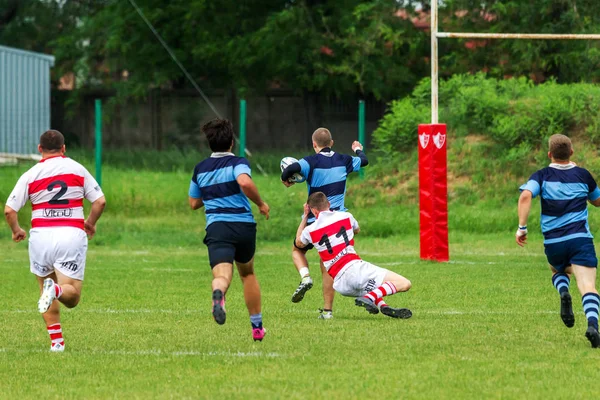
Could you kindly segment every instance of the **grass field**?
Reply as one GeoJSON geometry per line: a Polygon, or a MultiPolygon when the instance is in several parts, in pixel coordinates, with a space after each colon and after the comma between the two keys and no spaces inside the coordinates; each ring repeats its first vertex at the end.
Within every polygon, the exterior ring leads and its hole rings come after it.
{"type": "Polygon", "coordinates": [[[284,398],[293,399],[316,398],[356,399],[374,396],[389,398],[594,398],[598,388],[600,351],[591,349],[583,334],[586,324],[573,282],[572,286],[577,322],[573,330],[564,327],[558,314],[558,297],[551,285],[539,242],[524,250],[512,244],[512,237],[459,235],[452,240],[452,262],[445,265],[419,261],[415,238],[399,237],[385,239],[357,238],[357,248],[365,259],[402,273],[414,282],[411,292],[390,297],[389,304],[410,307],[415,314],[411,320],[393,320],[380,315],[373,316],[354,306],[352,299],[336,297],[334,320],[317,320],[317,309],[321,304],[320,289],[316,286],[299,305],[289,301],[298,279],[289,260],[289,242],[260,244],[256,265],[263,292],[263,312],[268,335],[262,343],[252,342],[240,284],[236,279],[228,296],[228,321],[223,327],[213,323],[210,312],[210,278],[204,246],[175,248],[99,248],[90,250],[82,301],[76,309],[65,311],[62,320],[68,350],[63,354],[48,353],[49,340],[35,308],[37,298],[36,285],[28,270],[25,244],[1,243],[3,342],[0,346],[0,375],[3,398],[284,398]]]}
{"type": "MultiPolygon", "coordinates": [[[[418,260],[418,208],[414,193],[414,178],[407,169],[387,180],[350,181],[347,204],[362,226],[356,247],[364,259],[406,275],[414,284],[410,292],[388,298],[391,305],[412,308],[414,315],[410,320],[392,320],[381,315],[373,316],[354,306],[352,299],[336,297],[333,320],[319,321],[317,309],[321,306],[320,278],[301,304],[292,304],[290,298],[299,280],[290,259],[291,242],[306,194],[304,185],[285,190],[276,177],[255,175],[256,183],[273,210],[270,222],[259,219],[257,273],[263,289],[263,315],[268,333],[263,343],[253,343],[239,279],[235,278],[227,301],[228,317],[226,325],[218,326],[210,315],[210,276],[206,249],[202,243],[205,220],[201,212],[192,213],[186,205],[191,166],[163,172],[112,167],[105,169],[103,186],[109,204],[90,247],[81,305],[62,314],[67,349],[64,354],[49,354],[49,339],[36,309],[37,285],[28,270],[27,243],[12,244],[8,227],[0,228],[0,269],[3,273],[0,315],[3,325],[0,347],[0,399],[80,398],[284,398],[288,399],[429,398],[459,399],[468,398],[595,398],[598,391],[600,351],[591,348],[583,335],[586,325],[575,283],[571,284],[577,322],[573,330],[564,327],[558,314],[559,301],[547,270],[539,231],[531,229],[530,245],[524,250],[515,246],[513,237],[516,224],[516,188],[523,178],[506,175],[491,181],[471,179],[453,181],[450,196],[451,263],[437,264],[418,260]]],[[[0,207],[18,178],[29,166],[0,168],[0,207]]],[[[600,213],[592,209],[590,223],[593,234],[600,234],[600,213]]],[[[29,205],[19,215],[24,228],[29,228],[29,205]]],[[[535,204],[529,226],[539,225],[539,205],[535,204]]],[[[314,251],[310,258],[312,267],[318,265],[314,251]]]]}

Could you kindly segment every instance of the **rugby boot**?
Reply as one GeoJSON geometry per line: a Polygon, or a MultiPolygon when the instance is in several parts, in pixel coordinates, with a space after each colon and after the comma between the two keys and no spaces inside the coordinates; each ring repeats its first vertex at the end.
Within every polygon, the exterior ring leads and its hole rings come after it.
{"type": "Polygon", "coordinates": [[[218,324],[223,325],[226,321],[225,301],[225,297],[222,291],[218,289],[213,291],[212,297],[213,305],[212,313],[215,320],[218,324]]]}
{"type": "Polygon", "coordinates": [[[252,336],[254,341],[262,341],[264,338],[266,334],[266,330],[263,328],[253,328],[252,331],[252,336]]]}
{"type": "Polygon", "coordinates": [[[327,310],[327,311],[323,309],[319,309],[320,314],[318,317],[318,319],[328,320],[333,318],[333,315],[331,310],[327,310]]]}
{"type": "Polygon", "coordinates": [[[407,319],[411,317],[412,316],[412,312],[408,309],[404,308],[393,308],[389,306],[385,305],[387,306],[382,306],[380,310],[382,314],[394,318],[407,319]]]}
{"type": "Polygon", "coordinates": [[[52,345],[50,349],[51,352],[63,352],[65,349],[65,345],[63,344],[57,343],[53,345],[52,345]]]}
{"type": "Polygon", "coordinates": [[[587,328],[585,335],[586,337],[590,342],[592,348],[599,348],[600,346],[600,333],[599,333],[597,328],[591,325],[587,328]]]}
{"type": "Polygon", "coordinates": [[[377,314],[379,313],[379,309],[371,299],[367,297],[360,297],[355,299],[355,305],[361,307],[365,308],[370,314],[377,314]]]}
{"type": "Polygon", "coordinates": [[[38,302],[38,311],[43,314],[47,311],[56,297],[56,293],[55,284],[53,280],[49,278],[46,278],[43,283],[43,287],[42,292],[40,298],[38,302]]]}
{"type": "Polygon", "coordinates": [[[305,293],[313,287],[313,282],[311,277],[309,276],[305,276],[301,281],[298,287],[293,294],[291,300],[293,303],[297,303],[303,300],[305,293]]]}
{"type": "Polygon", "coordinates": [[[562,321],[566,326],[570,328],[574,326],[575,320],[574,314],[572,308],[572,300],[571,295],[567,292],[563,292],[560,297],[561,297],[561,309],[560,313],[562,321]]]}

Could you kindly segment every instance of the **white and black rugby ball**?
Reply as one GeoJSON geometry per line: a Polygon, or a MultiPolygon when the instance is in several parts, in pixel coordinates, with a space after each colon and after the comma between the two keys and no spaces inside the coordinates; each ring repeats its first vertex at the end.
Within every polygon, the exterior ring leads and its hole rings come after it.
{"type": "MultiPolygon", "coordinates": [[[[285,157],[281,160],[280,165],[281,171],[282,171],[290,165],[294,163],[298,162],[298,160],[292,157],[285,157]]],[[[290,179],[289,180],[295,183],[299,183],[303,182],[307,179],[304,177],[299,173],[294,173],[290,179]]]]}

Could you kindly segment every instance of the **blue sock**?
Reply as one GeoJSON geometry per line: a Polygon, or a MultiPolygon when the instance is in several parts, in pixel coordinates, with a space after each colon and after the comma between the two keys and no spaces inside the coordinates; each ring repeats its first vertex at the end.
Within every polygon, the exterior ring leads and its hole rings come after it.
{"type": "Polygon", "coordinates": [[[552,280],[554,287],[556,288],[560,295],[561,295],[565,292],[569,292],[569,288],[570,280],[567,274],[561,273],[557,273],[553,275],[552,280]]]}
{"type": "Polygon", "coordinates": [[[598,329],[598,322],[600,303],[600,295],[591,292],[585,294],[582,298],[583,308],[587,318],[588,322],[588,326],[592,326],[598,329]]]}
{"type": "Polygon", "coordinates": [[[250,315],[250,319],[252,326],[253,329],[258,329],[262,328],[262,313],[257,313],[259,314],[250,315]]]}

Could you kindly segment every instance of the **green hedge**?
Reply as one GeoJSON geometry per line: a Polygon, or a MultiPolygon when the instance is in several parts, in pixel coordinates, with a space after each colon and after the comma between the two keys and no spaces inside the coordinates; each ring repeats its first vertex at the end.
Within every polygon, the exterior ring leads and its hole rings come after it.
{"type": "MultiPolygon", "coordinates": [[[[549,136],[556,133],[571,134],[575,132],[583,132],[590,138],[591,142],[600,143],[600,87],[592,84],[578,84],[560,85],[553,81],[538,85],[525,78],[501,80],[486,77],[484,73],[474,75],[457,75],[440,83],[440,120],[447,124],[454,137],[463,137],[469,134],[477,134],[487,136],[503,148],[511,150],[512,157],[529,151],[533,147],[537,147],[549,136]]],[[[430,79],[423,79],[409,97],[392,102],[389,111],[382,120],[379,127],[374,133],[373,139],[376,146],[388,156],[414,147],[417,139],[417,124],[430,121],[430,79]]]]}

